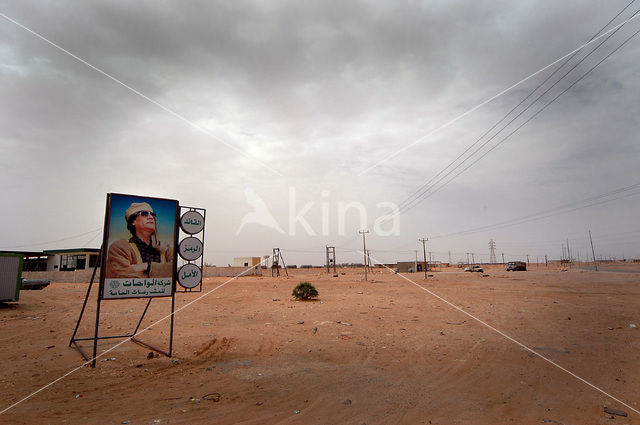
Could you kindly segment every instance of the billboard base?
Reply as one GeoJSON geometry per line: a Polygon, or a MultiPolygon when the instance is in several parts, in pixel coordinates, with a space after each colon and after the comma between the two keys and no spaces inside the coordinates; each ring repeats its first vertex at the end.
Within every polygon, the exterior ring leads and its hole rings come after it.
{"type": "MultiPolygon", "coordinates": [[[[138,331],[147,312],[150,304],[153,298],[149,298],[135,329],[131,334],[104,336],[99,336],[99,317],[102,298],[98,292],[95,326],[94,329],[94,336],[90,337],[76,337],[81,322],[88,302],[98,266],[98,262],[96,262],[92,275],[78,319],[73,333],[69,342],[69,348],[73,345],[87,362],[91,362],[91,367],[95,368],[96,364],[98,340],[109,339],[127,338],[136,343],[168,357],[172,357],[172,350],[174,323],[175,299],[175,293],[172,293],[171,311],[170,316],[170,326],[169,347],[168,351],[157,348],[137,338],[138,331]],[[80,341],[93,341],[93,355],[90,357],[78,343],[80,341]]],[[[99,255],[103,255],[103,248],[101,246],[99,255]]]]}

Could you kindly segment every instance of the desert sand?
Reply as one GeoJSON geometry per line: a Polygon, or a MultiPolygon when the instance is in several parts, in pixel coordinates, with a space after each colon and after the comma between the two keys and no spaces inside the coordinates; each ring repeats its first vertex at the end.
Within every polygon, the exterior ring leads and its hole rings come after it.
{"type": "MultiPolygon", "coordinates": [[[[149,356],[150,350],[128,340],[100,341],[99,352],[111,350],[97,360],[97,368],[82,367],[1,415],[0,424],[523,424],[640,424],[640,415],[432,295],[429,290],[635,409],[640,410],[640,331],[629,324],[640,325],[640,274],[573,270],[567,272],[541,266],[525,272],[506,272],[500,267],[489,268],[486,277],[451,267],[426,279],[420,273],[400,275],[376,269],[365,283],[361,269],[339,269],[337,278],[319,269],[289,271],[290,277],[208,278],[201,294],[177,294],[177,309],[217,288],[175,315],[174,357],[149,356]],[[291,291],[301,281],[310,281],[320,293],[317,302],[293,301],[291,291]],[[605,414],[604,407],[625,411],[628,417],[605,414]]],[[[19,303],[0,307],[1,410],[85,363],[78,351],[68,346],[88,284],[55,283],[41,291],[22,291],[19,303]]],[[[135,326],[146,300],[103,301],[100,335],[113,335],[130,332],[135,326]]],[[[168,319],[141,334],[139,338],[160,347],[168,347],[168,319]]],[[[154,299],[142,327],[148,326],[171,311],[169,299],[154,299]]],[[[78,336],[90,336],[93,330],[95,299],[94,291],[78,336]]]]}

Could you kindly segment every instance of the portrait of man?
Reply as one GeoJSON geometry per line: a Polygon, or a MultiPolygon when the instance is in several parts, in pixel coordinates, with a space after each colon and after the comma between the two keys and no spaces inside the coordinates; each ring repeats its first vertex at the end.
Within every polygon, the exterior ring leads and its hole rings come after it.
{"type": "Polygon", "coordinates": [[[175,285],[174,279],[179,209],[178,201],[175,200],[109,193],[107,198],[106,225],[103,244],[106,254],[101,265],[101,277],[102,299],[109,299],[171,296],[175,285]]]}
{"type": "Polygon", "coordinates": [[[129,239],[120,239],[111,244],[108,249],[107,260],[106,278],[159,277],[172,277],[173,261],[173,249],[167,244],[162,244],[158,237],[157,215],[149,203],[145,202],[132,202],[125,212],[124,217],[130,235],[129,239]]]}

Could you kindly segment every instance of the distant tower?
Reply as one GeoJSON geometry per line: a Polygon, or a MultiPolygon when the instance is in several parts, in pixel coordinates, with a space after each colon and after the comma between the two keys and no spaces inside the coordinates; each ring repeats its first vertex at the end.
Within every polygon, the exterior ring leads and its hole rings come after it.
{"type": "Polygon", "coordinates": [[[327,246],[326,247],[326,265],[327,273],[330,273],[330,269],[333,268],[333,272],[335,275],[336,271],[336,264],[335,247],[327,246]]]}
{"type": "Polygon", "coordinates": [[[496,243],[495,243],[492,238],[489,243],[490,253],[490,258],[489,262],[492,264],[498,263],[497,262],[495,251],[496,243]]]}
{"type": "Polygon", "coordinates": [[[273,248],[272,263],[272,276],[280,276],[280,268],[283,268],[288,277],[288,273],[280,248],[273,248]]]}

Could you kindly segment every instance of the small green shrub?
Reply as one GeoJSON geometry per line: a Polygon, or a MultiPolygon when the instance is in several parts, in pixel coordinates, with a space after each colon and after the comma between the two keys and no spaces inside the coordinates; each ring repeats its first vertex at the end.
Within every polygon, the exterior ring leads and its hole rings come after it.
{"type": "Polygon", "coordinates": [[[309,300],[318,296],[318,292],[315,287],[308,282],[302,282],[296,286],[293,291],[292,294],[293,297],[298,300],[309,300]]]}

